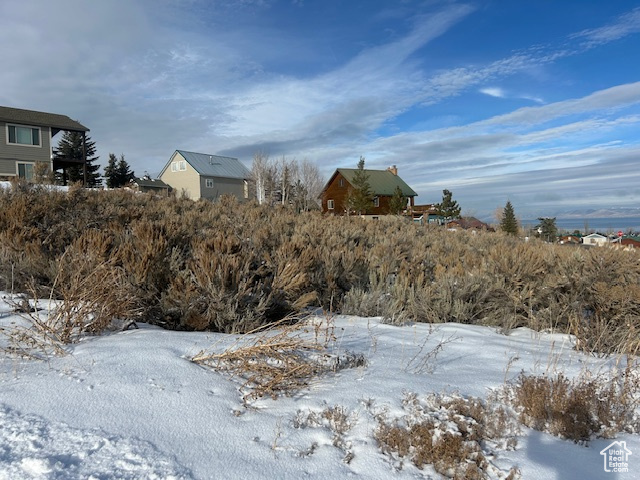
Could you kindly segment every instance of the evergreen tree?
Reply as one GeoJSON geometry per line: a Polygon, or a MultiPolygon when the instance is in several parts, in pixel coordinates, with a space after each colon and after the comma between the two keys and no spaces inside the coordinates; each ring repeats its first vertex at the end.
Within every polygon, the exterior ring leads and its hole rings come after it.
{"type": "Polygon", "coordinates": [[[117,158],[115,154],[109,152],[109,159],[107,165],[104,170],[104,175],[107,188],[117,188],[117,176],[116,172],[117,166],[117,158]]]}
{"type": "Polygon", "coordinates": [[[116,176],[119,188],[120,187],[127,185],[135,176],[129,165],[125,159],[124,154],[122,154],[116,168],[116,176]]]}
{"type": "Polygon", "coordinates": [[[104,170],[104,174],[107,187],[112,188],[119,188],[128,184],[135,176],[129,165],[125,159],[124,154],[121,154],[119,161],[114,153],[110,153],[108,163],[104,170]]]}
{"type": "Polygon", "coordinates": [[[551,243],[555,242],[557,233],[556,218],[540,217],[538,219],[539,223],[536,227],[537,232],[539,237],[546,241],[551,243]]]}
{"type": "MultiPolygon", "coordinates": [[[[65,185],[70,182],[84,182],[83,149],[83,137],[82,133],[65,131],[57,146],[54,150],[54,160],[73,160],[78,162],[78,164],[64,169],[62,175],[62,181],[65,185]]],[[[95,142],[92,141],[88,135],[85,139],[86,153],[87,187],[101,186],[102,180],[98,172],[100,166],[94,163],[99,157],[95,155],[95,142]]]]}
{"type": "Polygon", "coordinates": [[[364,168],[365,164],[365,159],[361,156],[357,166],[358,167],[354,175],[351,183],[353,188],[349,193],[346,202],[348,212],[352,211],[359,215],[366,214],[372,206],[373,197],[369,183],[369,175],[364,168]]]}
{"type": "Polygon", "coordinates": [[[447,189],[443,190],[443,195],[442,202],[437,205],[437,208],[446,221],[460,217],[461,208],[456,201],[452,199],[452,192],[447,189]]]}
{"type": "Polygon", "coordinates": [[[503,210],[502,218],[500,224],[500,229],[506,233],[513,235],[517,235],[518,231],[518,224],[517,220],[515,216],[513,206],[508,200],[503,210]]]}
{"type": "Polygon", "coordinates": [[[404,196],[402,191],[400,187],[396,185],[393,195],[390,200],[389,207],[390,213],[395,215],[399,215],[406,208],[407,204],[407,197],[404,196]]]}

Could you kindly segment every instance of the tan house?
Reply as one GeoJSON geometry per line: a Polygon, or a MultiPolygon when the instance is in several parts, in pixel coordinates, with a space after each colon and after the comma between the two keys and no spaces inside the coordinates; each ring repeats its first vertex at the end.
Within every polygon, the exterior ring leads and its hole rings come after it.
{"type": "Polygon", "coordinates": [[[60,131],[78,132],[82,134],[84,142],[88,128],[64,115],[0,106],[0,179],[21,178],[32,180],[34,173],[34,169],[37,164],[45,164],[52,170],[58,170],[80,165],[86,166],[86,154],[83,160],[63,159],[53,160],[53,137],[60,131]]]}
{"type": "MultiPolygon", "coordinates": [[[[401,191],[403,196],[408,199],[408,208],[413,207],[417,193],[399,177],[397,168],[395,165],[385,170],[364,170],[368,176],[368,182],[373,196],[372,205],[367,213],[372,216],[385,215],[390,214],[390,203],[397,186],[401,191]]],[[[358,169],[338,168],[331,177],[320,194],[322,210],[323,213],[337,214],[342,215],[348,213],[346,207],[348,195],[354,188],[352,184],[355,175],[358,169]]]]}
{"type": "Polygon", "coordinates": [[[160,173],[159,179],[168,185],[179,195],[183,194],[194,200],[202,199],[215,200],[224,195],[233,195],[242,201],[249,199],[249,189],[248,182],[250,178],[250,171],[236,158],[176,150],[160,173]]]}

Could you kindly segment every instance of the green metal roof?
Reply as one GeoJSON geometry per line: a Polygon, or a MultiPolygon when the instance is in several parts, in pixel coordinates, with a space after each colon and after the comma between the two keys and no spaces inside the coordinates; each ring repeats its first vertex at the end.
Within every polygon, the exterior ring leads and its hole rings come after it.
{"type": "MultiPolygon", "coordinates": [[[[417,193],[402,180],[399,176],[394,174],[387,170],[372,170],[364,169],[365,173],[369,176],[368,181],[371,191],[374,195],[387,196],[391,196],[394,194],[396,187],[400,187],[403,196],[408,197],[417,196],[417,193]]],[[[351,184],[353,184],[353,178],[358,169],[340,168],[336,170],[351,184]]]]}
{"type": "Polygon", "coordinates": [[[41,112],[0,106],[0,121],[5,122],[12,123],[12,122],[25,125],[44,126],[56,128],[60,130],[83,132],[89,132],[88,128],[64,115],[41,112]]]}

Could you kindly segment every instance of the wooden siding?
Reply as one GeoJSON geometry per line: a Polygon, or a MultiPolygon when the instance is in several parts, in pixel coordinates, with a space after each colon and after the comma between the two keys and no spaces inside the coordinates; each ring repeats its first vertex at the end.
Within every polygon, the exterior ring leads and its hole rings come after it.
{"type": "MultiPolygon", "coordinates": [[[[0,175],[17,175],[17,168],[16,164],[20,162],[30,163],[37,162],[47,162],[50,166],[52,153],[51,146],[50,127],[36,127],[40,129],[40,146],[17,145],[8,143],[7,123],[1,122],[0,125],[0,175]]],[[[9,123],[15,126],[19,124],[9,123]]]]}
{"type": "Polygon", "coordinates": [[[323,193],[322,198],[322,209],[323,213],[344,214],[345,212],[345,205],[349,190],[351,187],[348,181],[338,172],[333,180],[323,193]],[[328,200],[334,200],[334,209],[329,211],[327,204],[328,200]],[[340,187],[340,180],[343,180],[344,185],[340,187]]]}
{"type": "MultiPolygon", "coordinates": [[[[321,198],[322,204],[322,212],[342,215],[346,213],[346,201],[349,192],[352,188],[349,182],[338,172],[323,193],[321,198]],[[328,200],[334,200],[334,209],[329,211],[328,207],[328,200]],[[343,186],[340,186],[340,180],[343,180],[343,186]]],[[[387,215],[390,211],[390,202],[392,197],[388,196],[378,196],[379,200],[379,206],[375,207],[372,201],[371,207],[366,214],[373,215],[387,215]]],[[[409,205],[413,206],[414,202],[414,198],[409,196],[409,205]]]]}
{"type": "Polygon", "coordinates": [[[190,199],[195,200],[201,198],[201,192],[200,177],[198,173],[178,152],[172,157],[170,162],[161,174],[160,179],[171,187],[179,197],[184,192],[190,199]],[[186,165],[186,170],[173,172],[171,170],[171,163],[181,161],[185,161],[186,165]]]}
{"type": "Polygon", "coordinates": [[[209,177],[202,176],[200,179],[200,185],[201,197],[210,200],[216,200],[223,195],[234,195],[241,201],[245,201],[244,194],[244,180],[238,179],[215,177],[207,176],[209,177]],[[213,187],[206,187],[206,180],[208,179],[213,180],[213,187]]]}

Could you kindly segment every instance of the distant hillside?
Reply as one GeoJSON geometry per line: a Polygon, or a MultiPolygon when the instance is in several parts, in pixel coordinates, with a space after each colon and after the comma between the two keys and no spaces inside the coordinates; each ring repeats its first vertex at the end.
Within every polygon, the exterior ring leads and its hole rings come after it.
{"type": "Polygon", "coordinates": [[[615,218],[636,217],[640,217],[640,208],[636,207],[619,207],[615,208],[611,208],[591,209],[564,211],[554,214],[558,218],[578,218],[582,219],[589,218],[615,218]]]}

